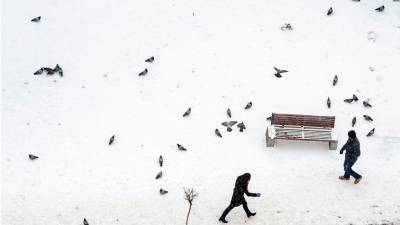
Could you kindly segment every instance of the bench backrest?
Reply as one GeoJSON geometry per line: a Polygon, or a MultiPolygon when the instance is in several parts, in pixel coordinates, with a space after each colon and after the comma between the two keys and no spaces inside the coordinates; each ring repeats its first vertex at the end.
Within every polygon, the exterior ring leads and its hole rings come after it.
{"type": "Polygon", "coordinates": [[[334,128],[335,122],[335,117],[333,116],[317,116],[311,115],[289,114],[283,114],[273,113],[272,115],[271,124],[274,125],[280,125],[299,126],[306,127],[308,126],[313,127],[334,128]]]}

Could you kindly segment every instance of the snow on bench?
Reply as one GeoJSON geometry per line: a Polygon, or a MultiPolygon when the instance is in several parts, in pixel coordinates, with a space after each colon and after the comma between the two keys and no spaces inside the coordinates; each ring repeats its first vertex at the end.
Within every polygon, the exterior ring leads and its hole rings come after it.
{"type": "Polygon", "coordinates": [[[271,126],[267,128],[266,137],[267,147],[273,147],[276,140],[287,140],[310,141],[314,141],[329,142],[329,150],[336,150],[338,141],[334,132],[335,116],[317,116],[311,115],[289,114],[281,114],[273,113],[271,119],[271,126]]]}

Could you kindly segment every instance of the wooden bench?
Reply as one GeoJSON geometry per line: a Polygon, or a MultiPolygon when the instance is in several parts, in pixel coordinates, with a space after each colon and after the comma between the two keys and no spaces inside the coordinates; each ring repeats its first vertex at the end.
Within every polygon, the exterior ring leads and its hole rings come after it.
{"type": "Polygon", "coordinates": [[[338,141],[337,140],[333,130],[335,123],[335,116],[322,116],[287,114],[281,114],[273,113],[271,119],[271,126],[267,128],[266,135],[267,147],[273,147],[276,140],[286,140],[309,141],[314,141],[329,142],[329,150],[336,150],[338,141]]]}

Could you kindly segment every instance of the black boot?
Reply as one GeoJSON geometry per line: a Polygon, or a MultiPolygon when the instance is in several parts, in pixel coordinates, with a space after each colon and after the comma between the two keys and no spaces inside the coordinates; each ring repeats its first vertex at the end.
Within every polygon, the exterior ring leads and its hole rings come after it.
{"type": "Polygon", "coordinates": [[[219,219],[219,221],[223,222],[224,223],[228,223],[225,218],[230,211],[234,208],[232,205],[229,205],[224,211],[219,219]]]}
{"type": "Polygon", "coordinates": [[[255,216],[256,214],[257,213],[252,213],[248,208],[246,203],[242,205],[244,206],[243,207],[245,211],[248,218],[252,217],[250,216],[255,216]]]}
{"type": "Polygon", "coordinates": [[[255,211],[254,213],[250,212],[251,213],[247,214],[247,217],[250,218],[251,216],[255,216],[256,215],[255,211]]]}
{"type": "Polygon", "coordinates": [[[229,222],[224,219],[226,218],[220,217],[219,220],[220,221],[223,223],[227,223],[229,222]]]}

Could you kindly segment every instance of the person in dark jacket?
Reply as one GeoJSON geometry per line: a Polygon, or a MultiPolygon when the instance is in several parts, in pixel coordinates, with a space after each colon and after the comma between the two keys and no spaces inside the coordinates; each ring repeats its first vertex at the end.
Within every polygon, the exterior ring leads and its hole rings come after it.
{"type": "Polygon", "coordinates": [[[236,178],[235,187],[234,189],[230,205],[226,208],[219,219],[220,222],[226,223],[228,222],[225,218],[230,211],[234,208],[240,206],[242,204],[248,218],[257,214],[255,212],[253,213],[248,209],[246,199],[245,201],[244,194],[248,196],[255,197],[259,197],[262,195],[259,193],[250,193],[248,190],[248,185],[251,178],[251,177],[250,173],[246,173],[236,178]]]}
{"type": "Polygon", "coordinates": [[[351,176],[355,178],[354,184],[356,184],[360,182],[362,178],[363,177],[351,169],[353,168],[352,167],[355,163],[360,155],[360,144],[358,138],[357,140],[356,131],[352,130],[348,132],[348,137],[349,137],[345,145],[341,148],[340,153],[341,155],[345,151],[346,151],[344,164],[344,170],[345,174],[344,175],[339,177],[340,180],[349,180],[351,176]]]}

